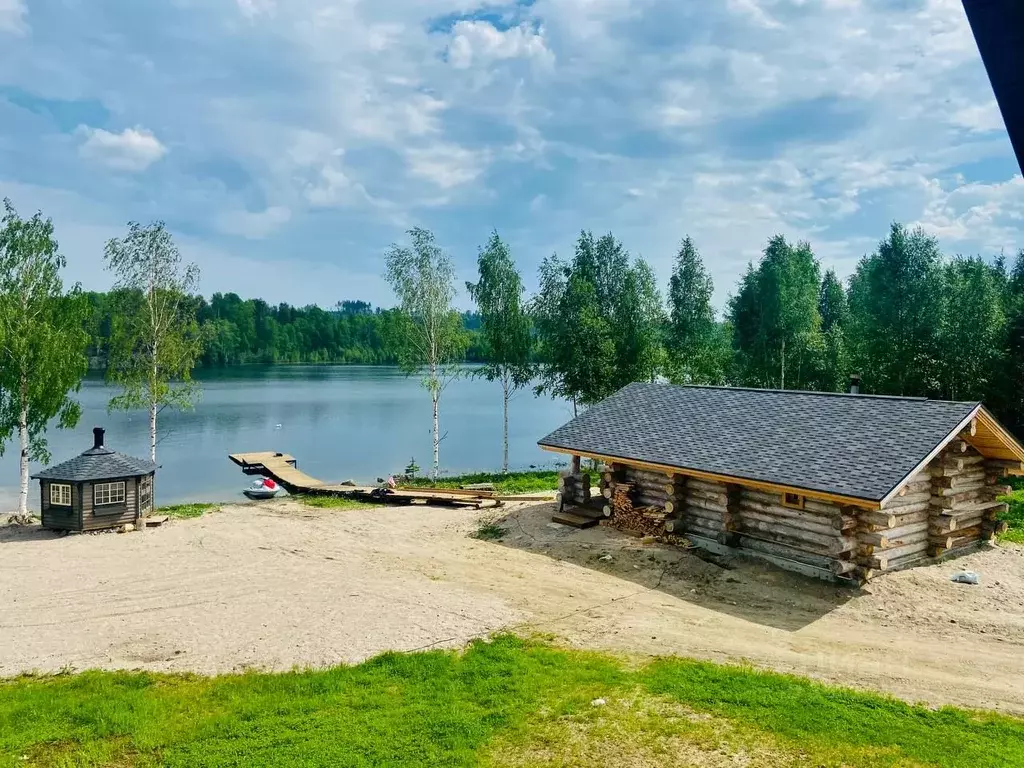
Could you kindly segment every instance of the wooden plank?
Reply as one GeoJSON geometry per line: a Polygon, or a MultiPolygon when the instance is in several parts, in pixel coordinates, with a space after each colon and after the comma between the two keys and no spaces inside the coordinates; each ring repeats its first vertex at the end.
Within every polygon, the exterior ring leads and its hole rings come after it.
{"type": "Polygon", "coordinates": [[[564,512],[556,513],[551,517],[553,522],[580,529],[592,527],[598,524],[599,519],[562,511],[564,512]]]}

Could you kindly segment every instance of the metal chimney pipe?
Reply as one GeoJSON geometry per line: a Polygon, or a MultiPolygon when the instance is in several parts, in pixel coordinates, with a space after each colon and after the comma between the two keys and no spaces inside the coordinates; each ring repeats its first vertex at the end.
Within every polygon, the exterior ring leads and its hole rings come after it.
{"type": "Polygon", "coordinates": [[[102,449],[104,446],[104,438],[105,430],[100,427],[94,427],[93,431],[94,437],[94,449],[102,449]]]}
{"type": "Polygon", "coordinates": [[[850,377],[850,387],[849,392],[854,395],[859,394],[860,390],[860,386],[861,378],[860,374],[852,374],[850,377]]]}

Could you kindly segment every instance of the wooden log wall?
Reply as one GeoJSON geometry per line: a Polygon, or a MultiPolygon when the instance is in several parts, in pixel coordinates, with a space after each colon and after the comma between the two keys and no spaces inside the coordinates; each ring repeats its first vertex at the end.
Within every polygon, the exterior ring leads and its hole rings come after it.
{"type": "Polygon", "coordinates": [[[929,554],[935,557],[985,541],[991,541],[1000,530],[998,514],[1006,510],[1006,505],[996,498],[1008,492],[1008,488],[998,484],[1006,469],[998,462],[987,461],[964,440],[954,440],[928,468],[932,482],[929,521],[929,554]]]}
{"type": "Polygon", "coordinates": [[[929,544],[929,525],[931,490],[931,478],[929,472],[925,470],[912,477],[897,495],[878,512],[860,511],[858,532],[860,576],[865,580],[877,573],[903,567],[926,557],[929,544]]]}
{"type": "Polygon", "coordinates": [[[739,491],[738,515],[735,524],[739,533],[738,543],[742,547],[766,554],[827,570],[838,576],[846,576],[856,571],[857,529],[856,513],[853,509],[828,502],[804,499],[802,509],[783,505],[781,495],[744,488],[739,491]]]}
{"type": "Polygon", "coordinates": [[[560,498],[564,503],[583,506],[589,504],[591,500],[591,475],[586,472],[574,473],[570,470],[561,472],[558,483],[560,498]]]}
{"type": "Polygon", "coordinates": [[[685,533],[724,542],[724,538],[732,529],[730,506],[730,489],[725,483],[692,478],[686,482],[680,505],[674,517],[668,525],[673,529],[680,529],[685,533]]]}

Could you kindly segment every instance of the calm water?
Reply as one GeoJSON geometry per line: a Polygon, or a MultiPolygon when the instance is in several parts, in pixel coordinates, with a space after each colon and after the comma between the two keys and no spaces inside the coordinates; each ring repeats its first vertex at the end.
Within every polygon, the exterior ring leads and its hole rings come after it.
{"type": "MultiPolygon", "coordinates": [[[[431,462],[431,413],[429,395],[416,378],[409,378],[392,368],[365,366],[247,366],[201,375],[202,397],[193,411],[184,412],[166,410],[160,415],[156,495],[159,505],[201,500],[222,501],[240,498],[240,489],[252,481],[227,459],[228,453],[276,450],[296,456],[299,467],[319,479],[368,481],[403,469],[413,456],[426,474],[431,462]]],[[[442,470],[451,473],[472,470],[499,471],[501,462],[501,386],[481,379],[461,379],[450,384],[441,400],[442,470]]],[[[106,404],[113,392],[100,381],[86,380],[79,395],[84,415],[75,430],[50,429],[47,436],[55,464],[91,447],[93,426],[105,426],[107,447],[141,457],[148,457],[148,425],[146,412],[107,412],[106,404]]],[[[571,417],[571,403],[536,397],[529,390],[520,392],[510,405],[510,465],[514,468],[554,465],[559,458],[538,448],[535,441],[571,417]]],[[[0,462],[0,511],[17,508],[17,444],[9,444],[0,462]]],[[[31,483],[31,505],[38,509],[38,483],[31,483]]]]}

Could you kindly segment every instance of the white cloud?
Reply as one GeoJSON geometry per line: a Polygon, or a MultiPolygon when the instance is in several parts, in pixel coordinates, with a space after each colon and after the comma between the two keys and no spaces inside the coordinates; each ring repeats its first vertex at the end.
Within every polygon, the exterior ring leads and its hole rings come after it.
{"type": "Polygon", "coordinates": [[[149,131],[140,127],[126,129],[120,133],[112,133],[102,129],[79,126],[78,133],[85,138],[79,149],[80,154],[85,158],[102,163],[113,169],[140,173],[164,156],[169,150],[149,131]]]}
{"type": "Polygon", "coordinates": [[[28,26],[25,20],[28,11],[25,0],[0,0],[0,34],[5,32],[23,36],[28,30],[28,26]]]}
{"type": "Polygon", "coordinates": [[[447,53],[449,62],[456,68],[465,69],[475,66],[487,66],[496,61],[518,58],[533,59],[550,64],[554,58],[544,39],[543,30],[535,31],[527,25],[522,25],[500,30],[488,22],[476,20],[461,20],[454,25],[447,53]]]}
{"type": "Polygon", "coordinates": [[[1003,131],[1006,127],[997,103],[994,99],[985,103],[968,105],[954,112],[951,119],[954,124],[975,132],[1003,131]]]}
{"type": "Polygon", "coordinates": [[[1008,181],[1000,183],[967,183],[948,189],[936,181],[929,182],[926,186],[927,201],[923,215],[917,223],[928,232],[944,240],[960,244],[969,241],[995,252],[1015,241],[1024,229],[1024,177],[1018,175],[1008,181]]]}
{"type": "Polygon", "coordinates": [[[415,176],[426,179],[442,189],[449,189],[472,181],[479,177],[486,165],[486,159],[482,153],[469,150],[454,144],[436,144],[425,148],[408,149],[405,153],[410,173],[415,176]]]}
{"type": "Polygon", "coordinates": [[[218,215],[217,222],[219,229],[226,234],[238,236],[253,240],[263,239],[275,232],[291,219],[291,210],[282,206],[271,206],[260,212],[252,212],[245,210],[237,210],[224,212],[218,215]]]}
{"type": "Polygon", "coordinates": [[[727,0],[727,6],[730,11],[736,14],[745,16],[751,20],[754,24],[767,29],[780,29],[783,25],[771,16],[759,5],[758,0],[727,0]]]}
{"type": "Polygon", "coordinates": [[[252,19],[260,15],[273,13],[275,6],[274,0],[236,0],[238,7],[242,14],[248,18],[252,19]]]}

